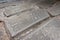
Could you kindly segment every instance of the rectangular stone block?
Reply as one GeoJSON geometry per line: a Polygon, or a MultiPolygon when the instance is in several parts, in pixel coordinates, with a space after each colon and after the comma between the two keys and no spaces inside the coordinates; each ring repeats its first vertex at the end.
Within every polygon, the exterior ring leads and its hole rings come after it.
{"type": "Polygon", "coordinates": [[[45,24],[45,26],[43,26],[38,29],[34,32],[33,32],[24,38],[22,39],[25,40],[60,40],[60,17],[59,19],[60,15],[59,17],[56,17],[52,19],[52,20],[45,24]]]}
{"type": "Polygon", "coordinates": [[[49,16],[46,10],[37,8],[33,8],[29,10],[21,13],[20,12],[16,15],[9,17],[5,20],[5,24],[6,24],[8,29],[10,32],[12,36],[14,36],[20,32],[35,24],[38,22],[43,20],[44,19],[49,17],[49,16]]]}
{"type": "Polygon", "coordinates": [[[17,14],[17,12],[21,12],[25,10],[32,9],[30,8],[35,8],[36,6],[35,5],[23,2],[19,2],[21,3],[17,2],[18,3],[14,3],[16,4],[12,3],[14,5],[11,5],[7,7],[3,8],[5,9],[4,14],[7,16],[9,16],[17,14]]]}
{"type": "Polygon", "coordinates": [[[55,3],[52,7],[47,9],[49,13],[53,15],[53,16],[58,15],[60,14],[60,2],[56,2],[58,3],[55,3]]]}

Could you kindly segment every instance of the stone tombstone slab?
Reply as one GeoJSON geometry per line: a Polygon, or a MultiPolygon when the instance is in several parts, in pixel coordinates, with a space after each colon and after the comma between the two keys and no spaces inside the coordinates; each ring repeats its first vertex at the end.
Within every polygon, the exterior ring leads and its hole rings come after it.
{"type": "Polygon", "coordinates": [[[7,18],[5,21],[5,23],[7,26],[7,27],[11,34],[11,36],[15,36],[17,34],[22,31],[35,24],[38,22],[43,20],[44,19],[49,17],[49,16],[46,10],[42,9],[39,9],[39,7],[35,7],[31,9],[24,12],[18,12],[18,14],[7,18]]]}
{"type": "Polygon", "coordinates": [[[52,7],[47,9],[49,13],[53,15],[53,16],[58,15],[60,14],[60,2],[57,2],[57,3],[52,6],[52,7]]]}
{"type": "Polygon", "coordinates": [[[49,20],[49,24],[48,22],[45,26],[41,26],[43,27],[36,30],[36,31],[30,34],[23,39],[26,40],[60,40],[60,15],[59,17],[53,18],[50,22],[49,20]]]}
{"type": "Polygon", "coordinates": [[[17,12],[21,12],[25,10],[27,10],[36,6],[28,3],[22,2],[19,3],[16,3],[7,7],[4,8],[5,10],[4,14],[7,16],[9,16],[17,14],[17,12]]]}

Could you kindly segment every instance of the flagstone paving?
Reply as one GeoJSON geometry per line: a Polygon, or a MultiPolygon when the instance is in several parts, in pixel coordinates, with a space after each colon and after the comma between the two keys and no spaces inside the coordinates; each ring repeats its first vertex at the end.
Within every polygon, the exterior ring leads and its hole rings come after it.
{"type": "Polygon", "coordinates": [[[45,3],[36,1],[32,2],[34,1],[30,2],[32,1],[28,2],[27,0],[26,1],[22,1],[18,2],[19,1],[15,2],[7,3],[0,4],[0,40],[60,40],[60,31],[59,33],[60,29],[60,2],[53,1],[57,3],[50,3],[52,4],[45,2],[43,2],[45,3]]]}

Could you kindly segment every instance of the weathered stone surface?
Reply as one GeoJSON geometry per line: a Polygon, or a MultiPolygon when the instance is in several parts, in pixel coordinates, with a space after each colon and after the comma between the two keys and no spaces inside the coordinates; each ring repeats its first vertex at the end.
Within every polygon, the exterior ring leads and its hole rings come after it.
{"type": "Polygon", "coordinates": [[[4,13],[3,15],[4,11],[3,9],[0,9],[0,21],[4,21],[4,13]]]}
{"type": "Polygon", "coordinates": [[[0,9],[0,16],[3,17],[4,15],[3,16],[4,10],[2,9],[0,9]]]}
{"type": "Polygon", "coordinates": [[[4,14],[7,16],[14,15],[18,13],[16,12],[21,12],[25,10],[26,10],[30,9],[37,6],[35,5],[23,2],[18,3],[20,4],[16,3],[10,6],[4,8],[5,10],[4,14]]]}
{"type": "Polygon", "coordinates": [[[5,28],[4,29],[4,25],[1,21],[0,24],[0,40],[10,40],[8,35],[7,34],[5,28]]]}
{"type": "Polygon", "coordinates": [[[9,17],[7,17],[9,18],[5,20],[5,22],[7,26],[7,27],[9,30],[12,36],[14,36],[18,33],[22,31],[36,23],[43,20],[43,19],[48,18],[49,15],[48,15],[47,11],[43,9],[39,9],[38,7],[34,8],[33,8],[27,11],[23,12],[20,13],[20,11],[17,15],[9,17]]]}
{"type": "Polygon", "coordinates": [[[8,2],[13,2],[17,0],[15,0],[5,0],[8,2]]]}
{"type": "Polygon", "coordinates": [[[52,0],[48,1],[50,0],[43,0],[39,1],[35,4],[41,8],[45,8],[45,9],[49,8],[53,5],[54,1],[52,0]]]}
{"type": "Polygon", "coordinates": [[[53,15],[59,15],[60,13],[60,2],[57,2],[57,3],[52,6],[52,7],[47,9],[49,13],[51,13],[53,15]]]}
{"type": "Polygon", "coordinates": [[[0,3],[7,2],[7,0],[0,0],[0,3]]]}
{"type": "Polygon", "coordinates": [[[48,24],[43,27],[38,29],[34,32],[25,37],[23,40],[60,40],[60,16],[53,18],[48,24]]]}
{"type": "Polygon", "coordinates": [[[20,1],[18,2],[13,2],[1,3],[0,5],[0,9],[7,7],[14,5],[19,5],[17,4],[22,3],[20,1]]]}
{"type": "Polygon", "coordinates": [[[54,2],[55,4],[56,0],[24,0],[22,1],[33,3],[40,7],[41,8],[48,8],[52,6],[54,2]]]}
{"type": "Polygon", "coordinates": [[[8,2],[12,2],[17,0],[0,0],[0,3],[8,2]]]}

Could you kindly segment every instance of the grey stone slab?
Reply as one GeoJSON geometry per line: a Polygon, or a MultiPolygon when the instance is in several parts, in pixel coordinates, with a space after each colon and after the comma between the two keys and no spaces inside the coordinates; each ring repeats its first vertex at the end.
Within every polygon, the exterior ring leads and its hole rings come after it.
{"type": "Polygon", "coordinates": [[[4,8],[5,10],[4,14],[7,16],[18,14],[16,13],[19,12],[30,9],[34,7],[36,7],[36,5],[31,4],[23,2],[17,3],[19,2],[15,3],[16,4],[12,3],[14,4],[4,8]]]}
{"type": "Polygon", "coordinates": [[[24,0],[22,1],[33,3],[40,7],[41,8],[46,8],[44,9],[51,7],[53,4],[54,2],[55,4],[56,0],[24,0]]]}
{"type": "Polygon", "coordinates": [[[46,8],[44,9],[50,8],[53,4],[53,3],[57,1],[55,0],[56,1],[52,0],[41,0],[37,2],[36,1],[36,5],[40,7],[41,8],[46,8]]]}
{"type": "Polygon", "coordinates": [[[7,2],[7,0],[0,0],[0,3],[7,2]]]}
{"type": "Polygon", "coordinates": [[[0,9],[7,7],[14,5],[18,5],[19,3],[23,3],[19,1],[20,2],[11,2],[1,3],[0,5],[0,9]]]}
{"type": "Polygon", "coordinates": [[[17,0],[15,0],[5,0],[8,2],[13,2],[17,0]]]}
{"type": "Polygon", "coordinates": [[[23,40],[60,40],[60,16],[55,18],[54,18],[46,24],[44,25],[46,26],[43,26],[35,31],[36,32],[33,32],[24,38],[23,40]]]}
{"type": "Polygon", "coordinates": [[[51,13],[53,15],[59,15],[60,13],[60,2],[57,2],[57,3],[52,6],[52,7],[47,9],[49,13],[51,13]]]}
{"type": "Polygon", "coordinates": [[[25,1],[33,3],[42,2],[53,3],[57,1],[55,0],[19,0],[21,1],[25,1]]]}
{"type": "Polygon", "coordinates": [[[33,8],[29,10],[21,13],[20,12],[16,15],[9,17],[5,20],[5,24],[6,24],[8,29],[10,32],[12,36],[14,36],[18,33],[22,31],[35,24],[38,22],[43,20],[44,19],[49,17],[49,16],[46,10],[37,8],[33,8]],[[20,13],[20,14],[19,15],[19,13],[20,13]]]}
{"type": "Polygon", "coordinates": [[[17,0],[0,0],[0,3],[8,2],[12,2],[17,0]]]}

